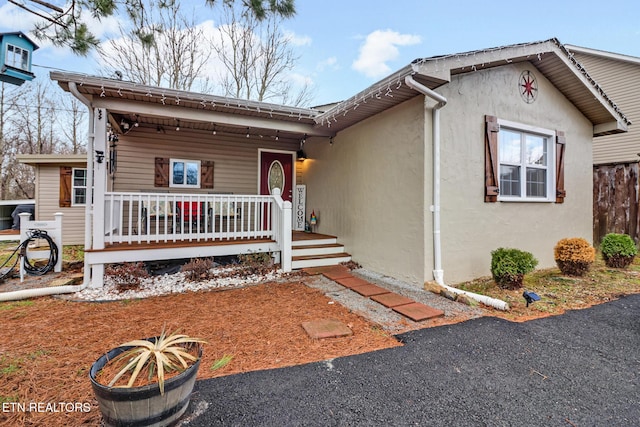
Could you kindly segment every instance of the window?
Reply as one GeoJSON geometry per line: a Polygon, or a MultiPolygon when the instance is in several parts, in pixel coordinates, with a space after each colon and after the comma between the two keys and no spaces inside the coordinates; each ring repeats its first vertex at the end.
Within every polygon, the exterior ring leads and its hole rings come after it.
{"type": "Polygon", "coordinates": [[[86,205],[87,187],[87,169],[75,168],[72,171],[72,206],[81,205],[86,205]]]}
{"type": "Polygon", "coordinates": [[[201,162],[197,160],[170,159],[170,187],[200,188],[200,172],[201,162]]]}
{"type": "Polygon", "coordinates": [[[492,116],[486,116],[485,153],[485,202],[508,201],[537,201],[562,203],[566,194],[564,190],[564,163],[565,141],[563,132],[550,130],[497,119],[492,116]]]}
{"type": "Polygon", "coordinates": [[[29,71],[29,51],[14,45],[8,44],[7,49],[5,60],[5,64],[9,66],[27,71],[29,71]]]}

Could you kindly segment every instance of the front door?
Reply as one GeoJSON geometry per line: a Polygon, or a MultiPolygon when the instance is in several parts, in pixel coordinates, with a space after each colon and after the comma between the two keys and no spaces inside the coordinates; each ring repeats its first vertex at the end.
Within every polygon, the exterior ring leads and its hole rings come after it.
{"type": "Polygon", "coordinates": [[[273,193],[273,189],[280,188],[283,200],[287,200],[293,203],[293,191],[294,169],[293,159],[296,153],[290,152],[260,151],[260,195],[269,195],[273,193]]]}

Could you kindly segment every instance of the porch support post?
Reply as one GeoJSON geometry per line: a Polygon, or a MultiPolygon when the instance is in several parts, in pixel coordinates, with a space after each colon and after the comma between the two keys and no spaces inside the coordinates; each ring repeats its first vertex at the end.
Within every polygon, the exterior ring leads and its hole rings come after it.
{"type": "MultiPolygon", "coordinates": [[[[94,152],[92,153],[94,174],[93,209],[93,244],[92,249],[97,250],[104,249],[105,245],[105,197],[107,181],[107,170],[106,166],[107,158],[107,110],[97,107],[94,111],[94,152]]],[[[103,286],[104,280],[104,264],[95,264],[90,266],[92,271],[91,280],[91,287],[99,287],[103,286]]],[[[86,201],[91,204],[91,199],[86,201]]]]}
{"type": "Polygon", "coordinates": [[[292,203],[289,201],[284,201],[283,207],[282,224],[282,249],[281,264],[283,272],[288,272],[292,271],[292,203]]]}

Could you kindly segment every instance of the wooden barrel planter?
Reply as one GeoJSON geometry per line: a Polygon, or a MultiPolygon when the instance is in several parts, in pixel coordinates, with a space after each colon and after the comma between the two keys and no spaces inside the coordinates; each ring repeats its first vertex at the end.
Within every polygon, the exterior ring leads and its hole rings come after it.
{"type": "MultiPolygon", "coordinates": [[[[187,409],[196,378],[200,362],[200,358],[192,365],[178,375],[164,381],[164,395],[161,395],[159,385],[155,383],[146,386],[126,388],[120,387],[110,387],[96,382],[96,376],[106,363],[132,347],[118,347],[101,356],[92,366],[89,374],[93,390],[98,401],[105,425],[110,427],[135,426],[152,426],[157,427],[170,425],[176,422],[184,413],[187,409]]],[[[203,354],[201,345],[199,351],[199,358],[203,354]]]]}

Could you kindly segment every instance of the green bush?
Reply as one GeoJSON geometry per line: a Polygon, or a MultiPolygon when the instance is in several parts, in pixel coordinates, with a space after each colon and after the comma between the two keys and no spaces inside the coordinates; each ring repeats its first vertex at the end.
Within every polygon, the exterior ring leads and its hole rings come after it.
{"type": "Polygon", "coordinates": [[[602,239],[600,247],[606,266],[614,268],[626,268],[631,263],[638,252],[638,248],[633,240],[629,235],[623,234],[609,233],[602,239]]]}
{"type": "Polygon", "coordinates": [[[524,275],[533,271],[538,264],[538,260],[529,252],[511,248],[499,248],[491,252],[492,257],[491,266],[491,271],[494,281],[501,287],[509,289],[516,289],[522,287],[524,275]]]}

